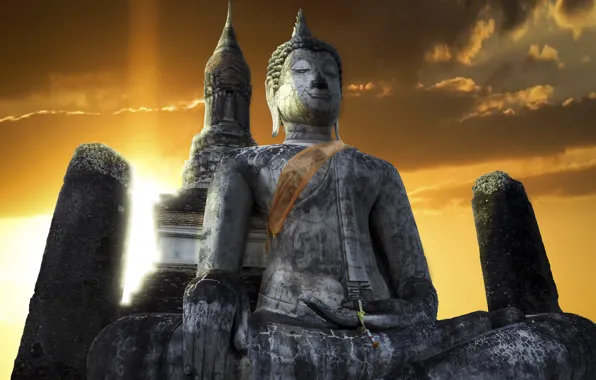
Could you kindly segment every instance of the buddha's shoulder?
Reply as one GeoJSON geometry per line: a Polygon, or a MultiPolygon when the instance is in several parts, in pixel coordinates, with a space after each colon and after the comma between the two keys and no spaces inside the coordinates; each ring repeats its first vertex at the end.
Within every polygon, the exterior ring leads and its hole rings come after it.
{"type": "Polygon", "coordinates": [[[248,147],[237,150],[229,154],[225,158],[226,164],[254,169],[271,168],[285,164],[286,161],[305,148],[303,146],[284,144],[275,144],[273,145],[268,145],[248,147]]]}
{"type": "Polygon", "coordinates": [[[346,151],[346,154],[350,157],[354,164],[367,170],[371,170],[377,173],[382,174],[387,174],[385,173],[396,171],[395,167],[389,162],[381,158],[361,151],[356,148],[353,148],[346,151]]]}
{"type": "MultiPolygon", "coordinates": [[[[287,161],[305,148],[305,146],[285,144],[273,144],[271,145],[255,146],[237,150],[227,155],[222,162],[225,166],[232,165],[241,168],[256,170],[266,169],[280,169],[287,161]]],[[[358,169],[365,170],[373,173],[384,174],[395,170],[394,166],[385,160],[370,154],[361,151],[354,147],[350,147],[339,153],[344,159],[340,160],[345,164],[354,166],[358,169]]]]}

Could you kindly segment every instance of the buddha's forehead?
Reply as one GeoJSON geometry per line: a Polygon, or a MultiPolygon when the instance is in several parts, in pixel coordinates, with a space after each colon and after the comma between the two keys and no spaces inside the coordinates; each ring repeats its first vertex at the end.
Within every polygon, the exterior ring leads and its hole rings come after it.
{"type": "Polygon", "coordinates": [[[290,66],[295,63],[301,61],[306,61],[313,65],[327,65],[331,64],[336,66],[337,64],[335,60],[331,54],[325,51],[315,51],[308,49],[296,49],[289,54],[285,62],[286,66],[290,66]]]}

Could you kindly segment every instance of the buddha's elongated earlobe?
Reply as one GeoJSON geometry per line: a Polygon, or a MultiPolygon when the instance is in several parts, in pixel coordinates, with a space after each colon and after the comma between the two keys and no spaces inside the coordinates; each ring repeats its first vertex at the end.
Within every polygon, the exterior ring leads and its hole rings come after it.
{"type": "Polygon", "coordinates": [[[281,123],[280,113],[278,108],[276,106],[271,108],[272,124],[273,122],[272,129],[272,137],[276,137],[278,135],[281,123]]]}
{"type": "Polygon", "coordinates": [[[334,124],[334,130],[336,137],[337,140],[342,140],[340,139],[339,130],[339,123],[337,119],[334,124]]]}

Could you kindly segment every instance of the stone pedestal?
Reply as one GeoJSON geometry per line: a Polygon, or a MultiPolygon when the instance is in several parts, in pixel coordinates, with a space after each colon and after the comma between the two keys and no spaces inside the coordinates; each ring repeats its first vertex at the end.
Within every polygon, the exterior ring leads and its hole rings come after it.
{"type": "Polygon", "coordinates": [[[122,293],[122,263],[129,203],[127,187],[130,180],[129,166],[119,155],[107,147],[99,144],[88,144],[77,148],[68,168],[54,213],[34,294],[30,301],[29,312],[12,376],[12,380],[73,379],[85,379],[87,352],[93,340],[100,330],[118,318],[122,293]]]}
{"type": "Polygon", "coordinates": [[[474,196],[472,204],[480,251],[481,264],[484,278],[489,311],[496,310],[510,306],[519,308],[526,314],[561,312],[558,302],[558,294],[532,206],[521,183],[511,178],[505,173],[497,171],[479,177],[473,188],[474,196]]]}

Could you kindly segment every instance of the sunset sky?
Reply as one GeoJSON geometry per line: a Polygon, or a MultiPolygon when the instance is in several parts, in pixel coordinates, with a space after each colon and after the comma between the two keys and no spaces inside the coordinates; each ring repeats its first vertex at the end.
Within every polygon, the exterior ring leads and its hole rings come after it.
{"type": "MultiPolygon", "coordinates": [[[[324,0],[238,0],[233,3],[233,23],[252,75],[251,129],[259,144],[282,142],[283,136],[272,139],[270,118],[263,90],[268,59],[276,47],[289,39],[298,8],[302,7],[313,34],[336,46],[344,62],[344,99],[339,122],[343,141],[392,162],[401,173],[409,193],[440,300],[440,317],[445,318],[486,307],[471,205],[473,179],[497,168],[522,181],[531,197],[559,291],[562,309],[596,319],[596,124],[596,6],[594,0],[380,0],[356,1],[324,0]]],[[[51,0],[5,0],[0,3],[0,167],[0,337],[0,379],[9,378],[37,275],[52,214],[68,162],[79,143],[103,142],[123,154],[133,166],[139,182],[159,191],[173,191],[181,183],[181,168],[189,153],[191,138],[202,129],[203,113],[202,97],[204,66],[215,47],[225,20],[227,1],[187,0],[51,0]]]]}

